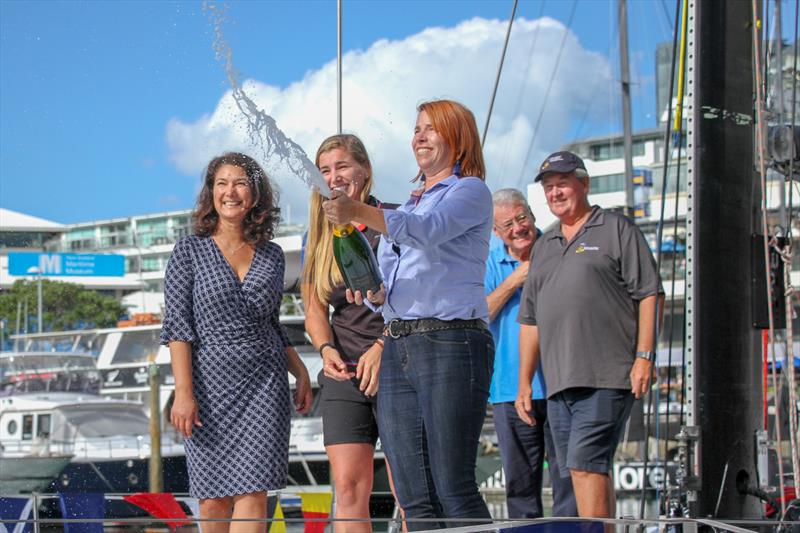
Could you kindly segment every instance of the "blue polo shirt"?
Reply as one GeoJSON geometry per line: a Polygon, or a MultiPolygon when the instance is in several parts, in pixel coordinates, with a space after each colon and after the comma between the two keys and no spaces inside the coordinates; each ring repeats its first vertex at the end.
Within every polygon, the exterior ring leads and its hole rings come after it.
{"type": "MultiPolygon", "coordinates": [[[[489,326],[494,338],[496,346],[493,375],[490,388],[489,403],[513,402],[517,397],[519,373],[519,336],[520,326],[517,320],[522,288],[519,288],[506,303],[489,326]]],[[[509,255],[504,244],[499,245],[491,250],[486,263],[485,290],[487,295],[493,291],[519,266],[519,262],[509,255]]],[[[532,399],[546,399],[546,389],[541,370],[537,369],[532,382],[532,399]]]]}

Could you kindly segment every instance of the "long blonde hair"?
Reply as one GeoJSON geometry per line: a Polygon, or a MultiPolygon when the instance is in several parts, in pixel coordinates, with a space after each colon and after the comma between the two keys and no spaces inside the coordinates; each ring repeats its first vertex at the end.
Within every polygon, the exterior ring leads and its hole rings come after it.
{"type": "MultiPolygon", "coordinates": [[[[314,190],[311,199],[309,229],[304,254],[301,289],[304,301],[308,301],[312,294],[321,303],[327,307],[334,286],[343,283],[343,277],[333,257],[333,226],[324,215],[321,203],[326,199],[314,190]]],[[[315,163],[319,168],[320,157],[324,153],[339,148],[346,150],[367,172],[360,198],[363,203],[369,198],[372,185],[372,167],[366,150],[362,142],[357,136],[350,134],[340,134],[329,137],[322,142],[316,154],[315,163]]]]}

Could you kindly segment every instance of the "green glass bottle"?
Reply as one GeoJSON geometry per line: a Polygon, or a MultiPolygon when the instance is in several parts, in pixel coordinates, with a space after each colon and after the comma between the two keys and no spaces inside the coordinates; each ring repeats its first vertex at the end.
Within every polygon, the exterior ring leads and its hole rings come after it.
{"type": "Polygon", "coordinates": [[[342,225],[335,225],[333,229],[333,247],[334,257],[344,279],[346,286],[354,292],[359,290],[365,298],[368,290],[374,293],[380,290],[382,279],[376,258],[370,245],[365,236],[355,227],[351,223],[342,225]]]}

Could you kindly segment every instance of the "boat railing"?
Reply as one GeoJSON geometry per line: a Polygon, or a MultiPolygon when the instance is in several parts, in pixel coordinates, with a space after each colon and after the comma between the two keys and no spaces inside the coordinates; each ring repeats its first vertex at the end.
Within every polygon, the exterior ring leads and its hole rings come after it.
{"type": "MultiPolygon", "coordinates": [[[[138,435],[136,436],[125,436],[80,438],[73,440],[60,440],[48,438],[37,438],[29,441],[11,440],[1,440],[0,445],[5,456],[33,456],[70,455],[77,459],[101,459],[136,458],[143,459],[149,457],[151,449],[149,437],[138,435]]],[[[183,455],[183,443],[177,443],[163,442],[162,447],[162,455],[183,455]]]]}

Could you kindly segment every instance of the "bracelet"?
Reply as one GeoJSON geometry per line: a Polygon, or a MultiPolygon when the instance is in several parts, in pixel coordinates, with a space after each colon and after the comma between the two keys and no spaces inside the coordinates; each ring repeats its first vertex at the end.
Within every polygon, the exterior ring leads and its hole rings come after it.
{"type": "Polygon", "coordinates": [[[374,344],[377,344],[380,345],[383,349],[384,345],[384,341],[382,337],[378,337],[377,339],[376,337],[374,344]]]}
{"type": "Polygon", "coordinates": [[[329,347],[330,348],[336,349],[336,347],[331,343],[326,342],[326,343],[321,344],[318,349],[320,356],[324,355],[323,354],[324,349],[329,347]]]}
{"type": "Polygon", "coordinates": [[[655,358],[655,352],[651,350],[649,351],[637,351],[635,355],[636,355],[637,358],[645,359],[651,362],[653,362],[655,358]]]}

